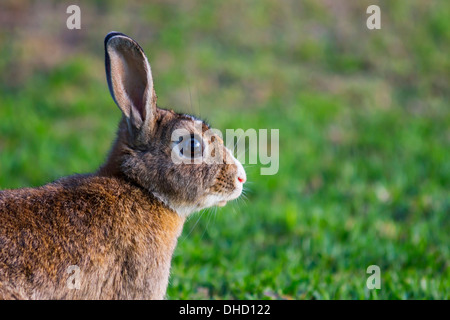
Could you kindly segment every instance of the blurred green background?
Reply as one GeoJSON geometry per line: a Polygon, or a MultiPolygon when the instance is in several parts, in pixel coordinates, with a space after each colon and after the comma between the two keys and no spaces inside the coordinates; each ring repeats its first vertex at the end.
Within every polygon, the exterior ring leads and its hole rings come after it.
{"type": "Polygon", "coordinates": [[[103,37],[112,29],[128,34],[143,46],[151,62],[159,106],[204,117],[217,129],[280,129],[280,171],[274,176],[260,176],[259,165],[248,166],[247,198],[220,208],[193,215],[186,224],[174,256],[168,296],[173,299],[448,299],[450,284],[450,220],[449,181],[450,120],[449,105],[450,1],[362,1],[308,0],[146,1],[145,5],[135,1],[50,1],[2,0],[0,4],[0,189],[41,185],[65,175],[95,171],[105,158],[113,140],[120,114],[109,95],[104,73],[103,37]],[[381,270],[381,290],[367,290],[366,267],[377,264],[381,270]],[[373,3],[381,7],[381,30],[368,30],[366,8],[373,3]],[[68,30],[66,7],[77,3],[81,9],[81,30],[68,30]]]}

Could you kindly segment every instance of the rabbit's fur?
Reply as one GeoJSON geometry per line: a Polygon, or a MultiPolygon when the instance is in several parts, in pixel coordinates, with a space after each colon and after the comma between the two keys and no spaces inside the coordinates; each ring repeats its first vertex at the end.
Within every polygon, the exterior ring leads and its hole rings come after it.
{"type": "Polygon", "coordinates": [[[42,187],[0,191],[0,299],[164,299],[166,291],[172,255],[187,215],[195,211],[215,205],[221,205],[240,196],[246,177],[242,166],[225,147],[220,137],[210,135],[207,124],[197,118],[157,107],[150,66],[142,49],[135,41],[123,34],[112,32],[105,37],[106,74],[112,97],[123,113],[116,140],[106,162],[95,174],[77,175],[66,177],[42,187]],[[225,161],[221,163],[174,163],[171,158],[172,147],[178,142],[172,140],[173,130],[182,128],[202,138],[206,146],[214,145],[225,161]],[[73,264],[79,268],[79,288],[73,288],[70,268],[73,264]]]}

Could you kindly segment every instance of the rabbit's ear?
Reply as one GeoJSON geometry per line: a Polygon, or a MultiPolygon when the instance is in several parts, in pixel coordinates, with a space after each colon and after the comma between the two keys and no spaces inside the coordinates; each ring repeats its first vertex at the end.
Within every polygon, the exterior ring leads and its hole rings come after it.
{"type": "Polygon", "coordinates": [[[156,97],[154,92],[152,75],[150,66],[143,50],[136,41],[121,33],[115,32],[110,32],[105,39],[105,63],[107,80],[110,92],[115,102],[122,111],[127,120],[129,129],[133,135],[143,129],[150,127],[156,111],[156,97]]]}

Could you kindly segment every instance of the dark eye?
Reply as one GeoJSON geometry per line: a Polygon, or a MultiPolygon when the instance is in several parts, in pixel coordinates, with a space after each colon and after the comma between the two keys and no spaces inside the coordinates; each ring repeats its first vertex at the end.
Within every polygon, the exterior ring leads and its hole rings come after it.
{"type": "Polygon", "coordinates": [[[203,152],[203,142],[201,138],[193,134],[190,134],[192,135],[186,137],[182,137],[182,138],[179,144],[179,149],[181,154],[186,157],[193,158],[197,158],[202,156],[203,152]]]}

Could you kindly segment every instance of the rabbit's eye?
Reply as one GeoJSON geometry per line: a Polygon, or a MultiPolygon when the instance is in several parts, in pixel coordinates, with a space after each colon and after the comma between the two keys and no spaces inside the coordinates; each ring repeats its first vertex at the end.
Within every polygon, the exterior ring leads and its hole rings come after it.
{"type": "Polygon", "coordinates": [[[185,157],[192,158],[197,158],[202,156],[203,154],[203,142],[201,138],[193,134],[190,134],[192,135],[186,137],[182,137],[181,141],[179,143],[179,149],[181,154],[185,157]]]}

